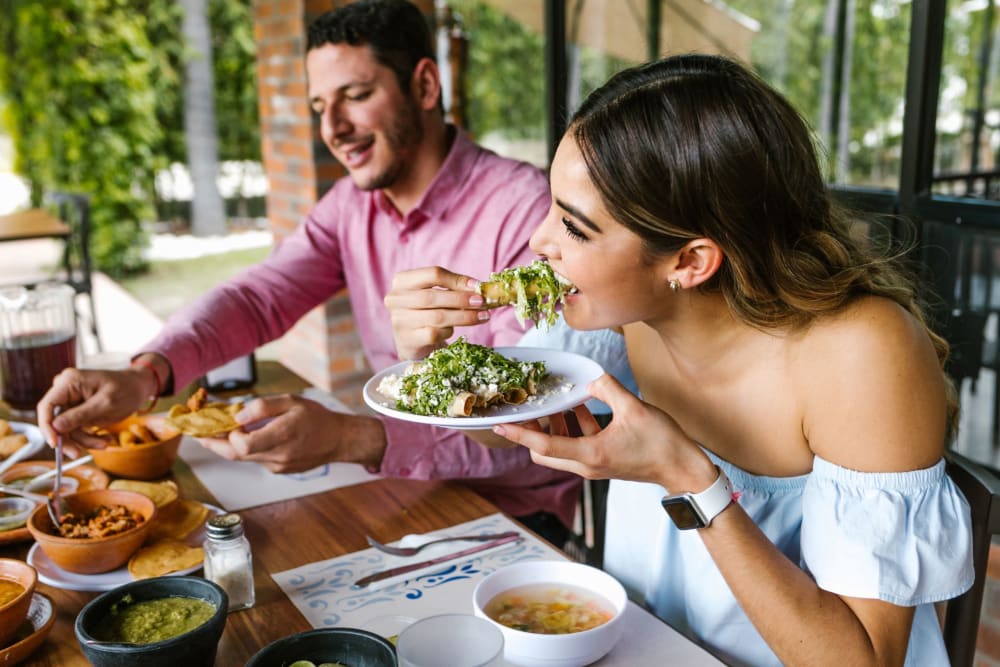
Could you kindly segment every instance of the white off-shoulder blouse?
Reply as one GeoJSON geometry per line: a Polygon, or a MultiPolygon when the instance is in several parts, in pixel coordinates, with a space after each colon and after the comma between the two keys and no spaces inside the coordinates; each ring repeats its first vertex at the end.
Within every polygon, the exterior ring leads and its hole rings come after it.
{"type": "MultiPolygon", "coordinates": [[[[725,471],[740,494],[738,503],[783,553],[813,577],[820,588],[846,596],[878,599],[916,608],[905,665],[948,665],[947,657],[933,603],[960,595],[972,585],[974,575],[971,552],[971,520],[967,501],[946,474],[944,460],[927,469],[900,473],[864,473],[846,469],[816,456],[811,474],[788,478],[753,475],[708,452],[712,459],[725,471]]],[[[676,530],[659,505],[665,489],[653,484],[612,481],[608,504],[604,568],[619,579],[635,598],[668,623],[707,647],[728,664],[759,667],[781,664],[738,605],[696,531],[676,530]]]]}

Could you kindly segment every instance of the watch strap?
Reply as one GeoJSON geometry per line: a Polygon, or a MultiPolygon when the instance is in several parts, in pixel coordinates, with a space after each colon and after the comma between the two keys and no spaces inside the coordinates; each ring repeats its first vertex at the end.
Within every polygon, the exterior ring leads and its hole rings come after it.
{"type": "Polygon", "coordinates": [[[731,482],[723,471],[716,465],[719,475],[715,482],[702,492],[690,495],[691,500],[698,506],[703,516],[706,526],[710,524],[713,519],[733,502],[733,490],[731,482]]]}

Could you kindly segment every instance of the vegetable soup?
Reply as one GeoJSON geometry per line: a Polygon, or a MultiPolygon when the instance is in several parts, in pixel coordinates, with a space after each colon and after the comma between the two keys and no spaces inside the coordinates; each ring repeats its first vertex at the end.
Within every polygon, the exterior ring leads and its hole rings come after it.
{"type": "Polygon", "coordinates": [[[605,599],[581,587],[565,584],[530,584],[506,590],[493,598],[484,606],[484,612],[495,621],[512,629],[541,634],[567,634],[588,630],[608,622],[614,615],[613,606],[605,599]]]}
{"type": "Polygon", "coordinates": [[[0,578],[0,606],[5,605],[20,596],[25,590],[24,586],[16,582],[9,580],[0,578]]]}

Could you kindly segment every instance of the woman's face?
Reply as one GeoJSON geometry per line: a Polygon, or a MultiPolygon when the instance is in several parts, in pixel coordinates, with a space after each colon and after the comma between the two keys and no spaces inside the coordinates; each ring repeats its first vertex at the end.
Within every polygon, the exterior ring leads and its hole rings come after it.
{"type": "Polygon", "coordinates": [[[579,292],[566,297],[563,312],[567,323],[574,328],[586,330],[613,327],[633,322],[654,320],[663,315],[672,300],[669,288],[669,263],[673,256],[651,258],[643,252],[641,239],[611,217],[604,206],[599,193],[591,180],[582,154],[573,138],[568,135],[561,141],[550,169],[552,205],[545,220],[532,236],[530,246],[538,254],[547,257],[553,269],[573,283],[579,292]]]}

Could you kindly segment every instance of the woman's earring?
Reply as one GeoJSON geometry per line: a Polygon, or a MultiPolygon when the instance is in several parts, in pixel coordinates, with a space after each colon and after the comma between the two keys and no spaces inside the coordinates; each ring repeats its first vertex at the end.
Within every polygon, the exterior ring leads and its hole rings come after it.
{"type": "Polygon", "coordinates": [[[673,279],[669,281],[670,288],[674,293],[678,292],[681,288],[681,284],[678,279],[673,279]]]}

